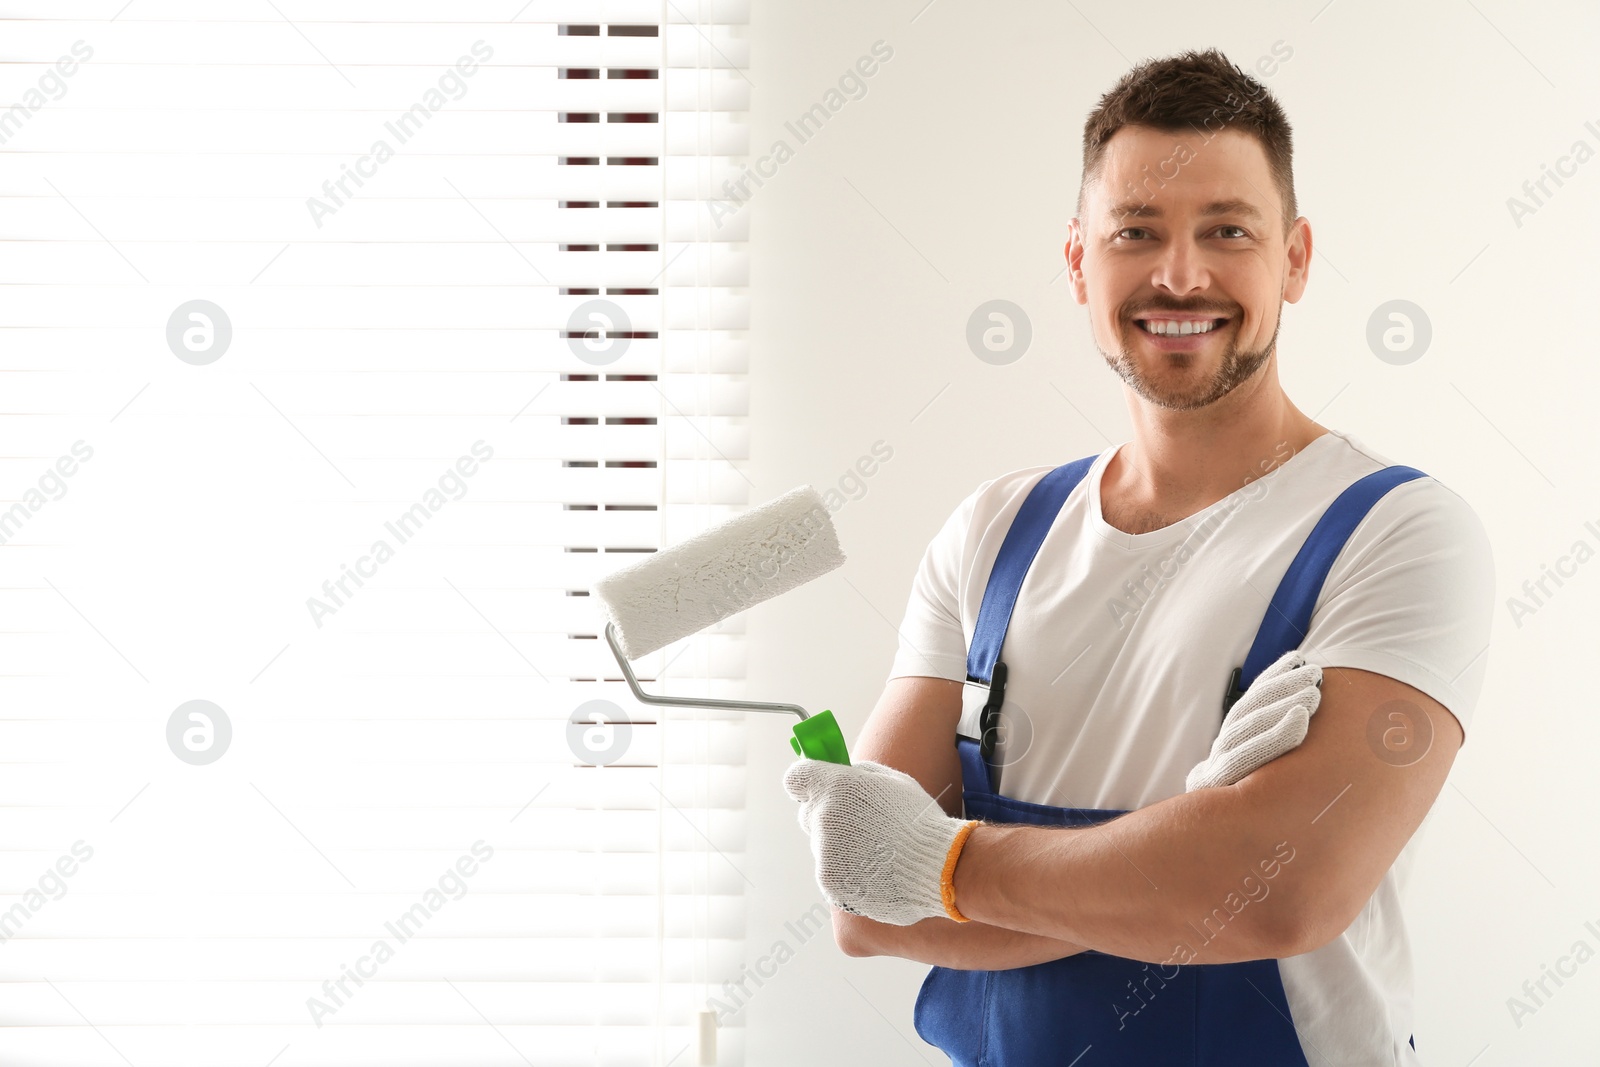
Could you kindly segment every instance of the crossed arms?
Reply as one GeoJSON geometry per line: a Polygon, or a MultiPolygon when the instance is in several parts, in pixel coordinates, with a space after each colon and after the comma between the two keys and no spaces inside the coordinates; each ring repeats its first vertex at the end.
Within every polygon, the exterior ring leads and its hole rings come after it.
{"type": "MultiPolygon", "coordinates": [[[[1464,737],[1458,722],[1445,707],[1413,687],[1377,673],[1351,668],[1326,668],[1319,703],[1303,744],[1232,785],[1179,794],[1094,827],[1072,828],[983,824],[971,833],[955,871],[956,901],[968,924],[935,917],[902,928],[833,909],[835,939],[848,956],[892,955],[959,969],[1004,969],[1043,962],[1089,949],[1153,963],[1221,963],[1296,955],[1327,944],[1350,925],[1431,808],[1464,737]],[[1396,711],[1410,717],[1414,742],[1432,733],[1424,755],[1397,755],[1370,739],[1404,726],[1396,711]]],[[[952,816],[961,814],[961,772],[953,740],[961,710],[961,683],[933,677],[892,678],[857,742],[855,758],[875,760],[910,774],[952,816]]]]}

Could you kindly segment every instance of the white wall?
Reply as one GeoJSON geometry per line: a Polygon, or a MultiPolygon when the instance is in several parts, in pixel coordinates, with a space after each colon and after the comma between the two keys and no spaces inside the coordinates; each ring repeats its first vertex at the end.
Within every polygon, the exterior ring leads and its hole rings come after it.
{"type": "MultiPolygon", "coordinates": [[[[894,454],[835,517],[849,562],[837,573],[751,612],[750,696],[835,710],[852,740],[882,690],[912,574],[925,544],[955,504],[981,481],[1024,465],[1067,462],[1130,436],[1120,384],[1091,345],[1086,314],[1056,277],[1079,176],[1082,121],[1101,95],[1136,60],[1215,45],[1248,70],[1279,41],[1293,52],[1266,81],[1295,125],[1297,191],[1317,249],[1307,296],[1284,310],[1280,378],[1301,410],[1450,485],[1476,506],[1495,540],[1500,597],[1510,597],[1580,540],[1600,549],[1600,480],[1593,475],[1597,346],[1591,317],[1600,161],[1587,162],[1519,227],[1506,201],[1581,140],[1600,149],[1600,78],[1584,49],[1600,37],[1600,15],[1589,5],[1307,3],[1123,4],[975,4],[943,0],[861,5],[756,2],[752,13],[753,157],[781,137],[798,150],[752,198],[753,504],[805,482],[826,490],[881,438],[894,454]],[[1020,362],[996,367],[977,360],[963,340],[968,314],[993,297],[1017,302],[1032,319],[1033,343],[1020,362]],[[1420,304],[1434,325],[1430,351],[1404,367],[1378,360],[1364,341],[1369,314],[1396,297],[1420,304]],[[867,86],[803,146],[782,125],[814,104],[880,38],[894,48],[867,86]]],[[[1408,905],[1416,959],[1417,1041],[1429,1064],[1587,1063],[1584,1022],[1600,1004],[1600,959],[1587,963],[1519,1029],[1505,1002],[1581,939],[1600,949],[1584,920],[1600,921],[1600,862],[1591,846],[1600,715],[1582,681],[1592,663],[1600,563],[1580,567],[1545,607],[1518,623],[1501,607],[1484,692],[1463,752],[1432,814],[1408,905]]],[[[753,1065],[944,1062],[911,1028],[911,1007],[926,966],[894,958],[850,959],[819,937],[801,946],[739,1014],[753,1065]]],[[[793,805],[781,790],[788,724],[760,716],[750,723],[749,943],[752,964],[820,897],[793,805]]]]}

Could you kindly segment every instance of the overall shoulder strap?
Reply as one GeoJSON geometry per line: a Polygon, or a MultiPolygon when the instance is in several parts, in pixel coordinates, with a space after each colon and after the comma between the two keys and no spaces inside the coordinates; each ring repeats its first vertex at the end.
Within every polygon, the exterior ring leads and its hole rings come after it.
{"type": "Polygon", "coordinates": [[[1353,532],[1375,504],[1395,486],[1427,475],[1410,466],[1392,465],[1360,478],[1341,493],[1321,516],[1280,581],[1242,667],[1234,667],[1223,702],[1224,717],[1264,669],[1292,649],[1299,647],[1310,628],[1311,616],[1329,571],[1353,532]]]}
{"type": "Polygon", "coordinates": [[[1020,587],[1043,541],[1065,501],[1095,461],[1097,454],[1061,465],[1043,476],[1032,488],[1004,537],[985,589],[967,659],[967,680],[988,685],[989,693],[979,722],[980,740],[956,738],[963,769],[964,788],[971,791],[998,792],[1000,769],[992,763],[1000,711],[1004,700],[1006,666],[999,658],[1020,587]]]}
{"type": "Polygon", "coordinates": [[[988,579],[969,649],[967,664],[967,680],[990,684],[1022,583],[1045,537],[1069,494],[1085,475],[1096,458],[1097,454],[1056,467],[1035,484],[1008,529],[988,579]]]}

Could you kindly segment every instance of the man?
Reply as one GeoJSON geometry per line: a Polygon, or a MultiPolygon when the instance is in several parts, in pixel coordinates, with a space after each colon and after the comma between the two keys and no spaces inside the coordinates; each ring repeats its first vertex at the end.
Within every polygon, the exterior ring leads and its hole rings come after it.
{"type": "Polygon", "coordinates": [[[1416,1064],[1408,938],[1398,901],[1418,840],[1413,836],[1439,794],[1481,690],[1493,607],[1493,558],[1473,509],[1443,484],[1305,416],[1279,387],[1276,343],[1282,307],[1305,293],[1312,254],[1311,226],[1296,213],[1289,122],[1266,90],[1214,50],[1145,63],[1125,76],[1087,119],[1079,203],[1065,246],[1068,278],[1103,357],[1122,379],[1134,437],[1074,465],[1029,467],[985,482],[963,500],[928,547],[915,578],[888,686],[856,743],[854,767],[798,760],[787,775],[845,953],[897,955],[935,965],[917,1001],[916,1028],[960,1064],[1067,1064],[1092,1045],[1092,1063],[1416,1064]],[[1013,532],[1030,527],[1036,556],[997,565],[1013,532]]]}

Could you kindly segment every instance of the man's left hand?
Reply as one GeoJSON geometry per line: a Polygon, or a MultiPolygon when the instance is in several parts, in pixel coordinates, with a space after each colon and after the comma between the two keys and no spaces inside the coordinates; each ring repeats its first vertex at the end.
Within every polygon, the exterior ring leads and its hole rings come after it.
{"type": "Polygon", "coordinates": [[[799,821],[810,837],[818,884],[833,907],[882,922],[903,927],[934,915],[966,921],[956,909],[951,878],[961,846],[977,821],[949,818],[914,778],[890,767],[869,760],[847,766],[803,757],[787,768],[784,788],[799,804],[799,821]]]}

